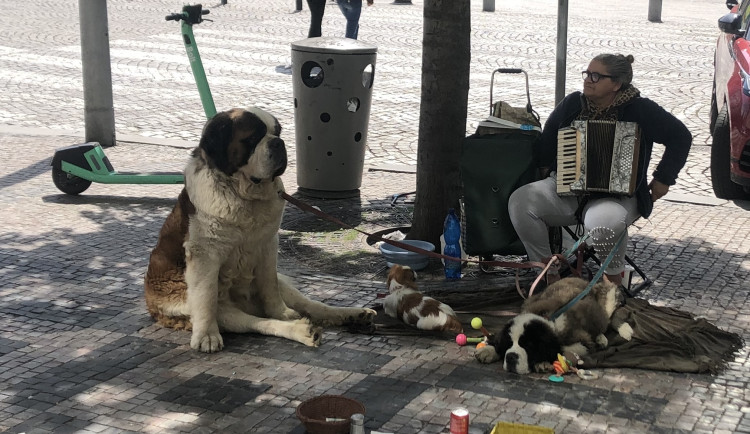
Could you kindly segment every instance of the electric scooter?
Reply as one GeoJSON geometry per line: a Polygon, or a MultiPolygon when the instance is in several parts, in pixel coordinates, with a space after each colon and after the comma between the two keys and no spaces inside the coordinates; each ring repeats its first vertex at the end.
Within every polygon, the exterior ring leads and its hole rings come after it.
{"type": "MultiPolygon", "coordinates": [[[[179,184],[184,183],[184,175],[180,172],[154,172],[150,173],[116,172],[99,143],[95,142],[90,142],[57,149],[51,162],[53,182],[58,189],[66,194],[77,195],[86,190],[93,182],[109,184],[179,184]]],[[[210,119],[217,113],[199,53],[193,34],[192,26],[203,21],[203,15],[209,14],[209,10],[203,10],[201,4],[183,6],[181,13],[173,13],[164,18],[168,20],[181,21],[181,32],[188,57],[198,89],[206,117],[210,119]]]]}

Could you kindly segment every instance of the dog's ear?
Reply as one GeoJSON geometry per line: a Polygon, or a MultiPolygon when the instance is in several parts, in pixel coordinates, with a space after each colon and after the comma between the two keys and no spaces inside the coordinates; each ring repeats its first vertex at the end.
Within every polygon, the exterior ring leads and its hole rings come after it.
{"type": "Polygon", "coordinates": [[[395,279],[400,269],[400,267],[398,264],[394,264],[389,270],[387,277],[387,286],[390,287],[391,281],[395,279]]]}
{"type": "Polygon", "coordinates": [[[550,325],[540,320],[528,323],[525,332],[534,337],[535,339],[526,342],[530,365],[533,366],[540,362],[547,362],[551,363],[555,361],[558,353],[562,353],[562,346],[559,338],[550,325]],[[538,360],[534,359],[539,356],[538,360]]]}
{"type": "Polygon", "coordinates": [[[513,344],[512,340],[510,336],[510,330],[511,324],[510,322],[504,326],[500,333],[496,334],[491,334],[488,338],[488,343],[494,347],[496,352],[502,361],[504,358],[505,354],[509,348],[510,349],[513,344]]]}
{"type": "Polygon", "coordinates": [[[234,134],[234,121],[227,112],[219,112],[205,124],[199,146],[199,150],[206,154],[208,163],[210,167],[215,168],[230,176],[237,171],[236,165],[231,162],[228,150],[234,134]]]}

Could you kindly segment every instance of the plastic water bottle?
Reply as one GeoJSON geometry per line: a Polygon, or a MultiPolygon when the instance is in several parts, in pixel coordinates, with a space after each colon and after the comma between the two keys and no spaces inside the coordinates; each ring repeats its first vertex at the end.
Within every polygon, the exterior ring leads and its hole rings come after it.
{"type": "MultiPolygon", "coordinates": [[[[455,209],[451,208],[444,222],[444,233],[443,233],[445,244],[443,255],[459,258],[461,258],[461,248],[459,243],[461,232],[460,222],[455,212],[455,209]]],[[[446,279],[453,280],[461,278],[461,261],[456,261],[444,259],[444,268],[446,279]]]]}

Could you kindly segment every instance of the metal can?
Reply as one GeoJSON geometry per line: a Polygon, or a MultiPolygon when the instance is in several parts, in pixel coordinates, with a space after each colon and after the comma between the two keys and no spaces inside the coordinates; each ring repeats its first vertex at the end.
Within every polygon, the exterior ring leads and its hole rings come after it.
{"type": "Polygon", "coordinates": [[[451,413],[450,420],[450,434],[468,434],[469,426],[469,413],[467,409],[463,407],[455,408],[451,413]]]}
{"type": "Polygon", "coordinates": [[[351,416],[350,421],[351,419],[350,428],[350,434],[365,434],[364,421],[364,415],[360,413],[356,413],[351,416]]]}

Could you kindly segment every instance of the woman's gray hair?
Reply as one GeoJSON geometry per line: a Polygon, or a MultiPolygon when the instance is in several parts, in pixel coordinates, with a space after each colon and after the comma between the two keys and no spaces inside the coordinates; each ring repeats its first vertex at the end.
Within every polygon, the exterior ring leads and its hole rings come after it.
{"type": "Polygon", "coordinates": [[[596,56],[593,60],[600,62],[607,68],[608,74],[613,76],[611,80],[622,84],[622,89],[627,88],[631,84],[633,76],[632,66],[631,65],[634,61],[634,57],[631,55],[614,54],[604,53],[596,56]]]}

